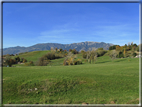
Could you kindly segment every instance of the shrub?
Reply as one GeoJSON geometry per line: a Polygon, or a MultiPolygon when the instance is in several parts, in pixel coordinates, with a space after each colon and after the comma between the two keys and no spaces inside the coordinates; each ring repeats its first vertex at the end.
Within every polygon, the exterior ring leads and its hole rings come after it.
{"type": "Polygon", "coordinates": [[[76,60],[78,61],[74,61],[74,65],[78,65],[83,63],[82,62],[81,59],[76,60]]]}
{"type": "Polygon", "coordinates": [[[74,48],[71,52],[74,54],[78,54],[78,51],[75,49],[74,48]]]}
{"type": "Polygon", "coordinates": [[[84,51],[82,54],[82,57],[86,59],[87,55],[86,51],[85,53],[84,51]]]}
{"type": "Polygon", "coordinates": [[[63,63],[64,67],[66,65],[68,65],[68,61],[67,63],[68,59],[65,59],[63,63]]]}
{"type": "Polygon", "coordinates": [[[21,62],[23,62],[24,58],[21,58],[21,62]]]}
{"type": "Polygon", "coordinates": [[[110,46],[109,49],[109,50],[113,50],[117,48],[115,47],[118,45],[112,45],[114,46],[110,46]]]}
{"type": "Polygon", "coordinates": [[[14,59],[18,62],[20,62],[20,57],[18,56],[14,59]]]}
{"type": "Polygon", "coordinates": [[[27,60],[25,59],[23,59],[23,63],[27,62],[27,60]]]}
{"type": "Polygon", "coordinates": [[[75,61],[73,57],[69,58],[71,59],[66,58],[63,63],[64,67],[66,65],[77,65],[82,64],[82,61],[79,59],[75,61]]]}
{"type": "Polygon", "coordinates": [[[33,61],[32,61],[25,63],[25,66],[34,66],[34,65],[33,61]]]}
{"type": "Polygon", "coordinates": [[[97,53],[98,53],[98,57],[101,56],[102,56],[106,53],[108,52],[104,50],[98,50],[97,53]]]}
{"type": "Polygon", "coordinates": [[[116,50],[112,50],[112,52],[111,50],[109,55],[112,60],[116,58],[117,54],[118,55],[116,50]]]}
{"type": "Polygon", "coordinates": [[[50,60],[47,58],[43,56],[44,57],[39,58],[39,59],[36,63],[37,66],[47,66],[48,63],[49,65],[50,60]]]}
{"type": "Polygon", "coordinates": [[[69,49],[69,52],[72,52],[72,49],[69,49]]]}
{"type": "Polygon", "coordinates": [[[124,57],[123,52],[120,51],[117,56],[117,58],[121,58],[124,57]]]}
{"type": "Polygon", "coordinates": [[[7,56],[4,64],[3,65],[7,66],[8,65],[10,67],[17,62],[16,61],[16,60],[10,58],[12,57],[8,56],[7,56]]]}
{"type": "Polygon", "coordinates": [[[137,54],[133,51],[129,51],[131,52],[130,57],[135,57],[137,54]]]}
{"type": "Polygon", "coordinates": [[[137,55],[134,51],[133,56],[134,57],[137,55]]]}
{"type": "Polygon", "coordinates": [[[84,53],[86,51],[82,50],[81,49],[81,53],[84,53]]]}

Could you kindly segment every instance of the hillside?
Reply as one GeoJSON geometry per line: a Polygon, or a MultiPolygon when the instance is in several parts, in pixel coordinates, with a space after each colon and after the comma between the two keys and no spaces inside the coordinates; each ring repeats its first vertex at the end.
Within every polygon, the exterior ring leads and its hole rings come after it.
{"type": "Polygon", "coordinates": [[[70,49],[76,49],[78,51],[83,50],[87,51],[88,50],[94,49],[102,47],[106,50],[108,50],[110,46],[114,45],[113,44],[101,42],[93,42],[85,41],[87,42],[74,43],[70,44],[66,44],[52,43],[48,43],[38,44],[28,47],[22,47],[18,46],[16,47],[4,48],[3,51],[3,55],[10,54],[16,54],[26,52],[37,51],[46,50],[50,50],[52,46],[53,47],[55,48],[57,47],[58,49],[61,48],[64,50],[66,49],[68,51],[70,49]]]}
{"type": "MultiPolygon", "coordinates": [[[[139,58],[134,58],[130,57],[111,59],[108,54],[109,54],[115,50],[110,50],[102,56],[97,57],[93,62],[88,62],[90,61],[83,57],[83,53],[76,54],[72,54],[68,53],[68,56],[56,59],[50,60],[50,63],[47,64],[47,66],[28,65],[26,64],[30,62],[16,64],[12,67],[3,67],[3,104],[85,104],[83,103],[92,104],[139,104],[139,58]],[[70,59],[66,61],[75,61],[79,59],[83,63],[75,65],[75,64],[63,66],[65,58],[70,59]]],[[[45,51],[38,51],[28,52],[22,53],[18,55],[20,58],[24,57],[28,61],[32,61],[35,63],[39,58],[45,54],[51,53],[50,49],[45,51]]],[[[17,56],[11,56],[12,59],[17,56]]],[[[60,53],[59,51],[55,53],[60,53]]],[[[64,54],[64,52],[61,53],[64,54]]]]}
{"type": "Polygon", "coordinates": [[[98,58],[97,62],[94,64],[85,64],[74,66],[33,66],[27,67],[29,66],[6,67],[3,68],[3,104],[83,104],[84,102],[90,104],[138,104],[139,102],[139,58],[129,58],[117,59],[113,61],[107,56],[103,56],[98,58]]]}

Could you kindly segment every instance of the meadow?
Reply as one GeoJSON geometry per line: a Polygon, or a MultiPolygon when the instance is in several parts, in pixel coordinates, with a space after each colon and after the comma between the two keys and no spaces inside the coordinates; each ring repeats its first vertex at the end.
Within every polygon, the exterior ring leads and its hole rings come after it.
{"type": "MultiPolygon", "coordinates": [[[[120,58],[111,60],[109,56],[105,56],[98,57],[95,64],[90,64],[86,62],[82,58],[83,64],[77,65],[63,66],[63,62],[64,58],[56,59],[51,61],[51,65],[45,66],[26,66],[18,64],[14,67],[3,67],[3,88],[2,92],[3,96],[3,104],[80,104],[84,103],[91,104],[139,104],[139,58],[120,58]]],[[[36,61],[38,56],[33,53],[27,53],[25,59],[36,61]],[[35,57],[30,57],[30,54],[35,57]]],[[[77,58],[81,58],[81,54],[78,54],[77,58]]],[[[45,53],[40,52],[42,56],[45,53]]]]}

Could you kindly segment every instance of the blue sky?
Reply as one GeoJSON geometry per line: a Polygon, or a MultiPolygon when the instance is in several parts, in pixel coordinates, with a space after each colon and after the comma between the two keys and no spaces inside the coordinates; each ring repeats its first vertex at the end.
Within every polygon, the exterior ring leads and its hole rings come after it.
{"type": "Polygon", "coordinates": [[[139,3],[3,3],[3,48],[19,46],[25,46],[25,47],[34,45],[40,43],[59,43],[66,44],[82,42],[86,41],[103,42],[115,44],[122,45],[128,44],[128,42],[132,42],[138,44],[139,44],[139,3]]]}

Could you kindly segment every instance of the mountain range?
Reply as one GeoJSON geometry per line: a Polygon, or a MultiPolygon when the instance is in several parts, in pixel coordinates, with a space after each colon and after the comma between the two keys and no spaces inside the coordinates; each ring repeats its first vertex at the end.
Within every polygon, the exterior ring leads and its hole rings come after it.
{"type": "Polygon", "coordinates": [[[85,50],[85,51],[94,49],[101,48],[101,47],[106,50],[108,50],[110,46],[114,45],[110,43],[100,42],[93,42],[87,41],[85,42],[75,43],[67,44],[51,43],[45,43],[37,44],[32,46],[26,47],[20,47],[20,46],[5,48],[3,50],[3,55],[10,54],[16,54],[26,52],[36,51],[49,50],[51,49],[51,47],[55,48],[57,47],[58,49],[61,48],[64,50],[66,49],[68,51],[70,49],[76,49],[78,51],[85,50]]]}

